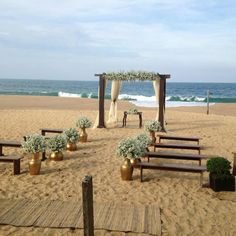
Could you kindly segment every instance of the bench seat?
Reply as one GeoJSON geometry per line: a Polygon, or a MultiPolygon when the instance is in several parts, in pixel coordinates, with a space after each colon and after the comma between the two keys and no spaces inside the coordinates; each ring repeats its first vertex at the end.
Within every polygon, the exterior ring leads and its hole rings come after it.
{"type": "Polygon", "coordinates": [[[188,154],[184,153],[166,152],[159,151],[155,152],[146,152],[143,156],[148,158],[148,163],[150,158],[159,158],[168,159],[185,160],[189,160],[198,161],[199,163],[199,165],[201,165],[201,161],[202,159],[206,159],[210,158],[210,156],[197,154],[188,154]]]}
{"type": "Polygon", "coordinates": [[[13,174],[16,175],[20,174],[20,160],[24,157],[16,156],[8,155],[10,156],[0,156],[0,162],[13,162],[13,174]]]}
{"type": "Polygon", "coordinates": [[[200,173],[200,183],[201,187],[202,185],[203,172],[207,171],[207,170],[206,166],[200,166],[188,165],[167,163],[158,163],[143,162],[139,162],[133,167],[141,169],[140,170],[140,180],[142,183],[143,179],[143,170],[146,169],[153,169],[171,171],[183,172],[200,173]]]}
{"type": "Polygon", "coordinates": [[[41,133],[43,136],[47,133],[63,133],[64,130],[62,129],[57,129],[47,128],[43,128],[39,130],[41,130],[41,133]]]}
{"type": "Polygon", "coordinates": [[[159,134],[161,135],[157,135],[158,138],[159,136],[159,141],[160,143],[162,139],[169,140],[173,140],[186,141],[190,141],[197,142],[199,144],[200,137],[199,139],[199,137],[195,137],[181,136],[165,135],[159,134]]]}
{"type": "Polygon", "coordinates": [[[17,148],[21,147],[21,142],[16,141],[0,140],[0,156],[4,155],[3,154],[3,147],[17,147],[17,148]]]}
{"type": "Polygon", "coordinates": [[[156,148],[162,148],[177,149],[182,149],[193,150],[197,150],[200,155],[200,150],[203,148],[199,145],[189,144],[169,143],[155,143],[154,145],[153,143],[154,149],[155,152],[156,148]]]}

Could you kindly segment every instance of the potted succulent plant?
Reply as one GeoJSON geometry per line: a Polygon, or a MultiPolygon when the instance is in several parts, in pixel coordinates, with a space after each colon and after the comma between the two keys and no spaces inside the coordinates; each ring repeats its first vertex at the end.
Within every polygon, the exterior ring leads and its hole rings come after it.
{"type": "Polygon", "coordinates": [[[63,155],[62,151],[65,150],[67,143],[65,135],[63,135],[59,134],[61,135],[56,135],[52,137],[50,137],[47,143],[47,148],[49,149],[50,153],[50,160],[59,161],[63,160],[63,155]]]}
{"type": "Polygon", "coordinates": [[[22,143],[23,152],[32,154],[32,157],[30,161],[29,162],[29,171],[31,175],[38,175],[40,172],[41,164],[41,160],[39,157],[40,152],[44,152],[46,148],[46,144],[45,139],[42,135],[34,134],[35,135],[30,135],[25,137],[25,142],[22,143]]]}
{"type": "Polygon", "coordinates": [[[121,167],[120,169],[121,173],[121,176],[122,180],[130,180],[132,179],[133,167],[131,164],[130,160],[134,159],[139,158],[142,156],[143,152],[142,144],[141,146],[140,143],[136,138],[127,138],[122,140],[121,140],[118,145],[116,151],[117,155],[124,158],[124,162],[121,167]]]}
{"type": "Polygon", "coordinates": [[[77,148],[76,143],[79,139],[79,135],[76,129],[74,128],[70,128],[66,130],[63,133],[65,136],[67,143],[66,147],[67,149],[67,150],[71,151],[75,151],[77,148]]]}
{"type": "Polygon", "coordinates": [[[86,117],[80,117],[76,123],[76,126],[80,128],[82,131],[80,135],[80,142],[87,142],[87,138],[88,136],[85,129],[88,128],[90,128],[92,124],[92,122],[86,117]]]}
{"type": "Polygon", "coordinates": [[[234,176],[230,173],[231,166],[229,161],[226,159],[222,157],[214,157],[207,161],[207,170],[210,172],[209,177],[210,182],[210,186],[213,190],[217,192],[220,191],[235,191],[235,180],[234,176]]]}
{"type": "Polygon", "coordinates": [[[155,143],[156,141],[155,132],[161,131],[161,126],[159,122],[157,121],[147,121],[145,124],[145,130],[149,132],[152,139],[152,143],[155,143]]]}

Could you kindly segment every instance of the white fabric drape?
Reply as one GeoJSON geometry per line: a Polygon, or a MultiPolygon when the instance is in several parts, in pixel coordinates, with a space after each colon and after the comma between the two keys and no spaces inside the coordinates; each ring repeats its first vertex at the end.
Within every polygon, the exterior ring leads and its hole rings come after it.
{"type": "MultiPolygon", "coordinates": [[[[99,123],[99,110],[98,112],[93,126],[93,129],[97,128],[97,127],[99,123]]],[[[99,96],[100,92],[99,93],[100,89],[100,86],[98,86],[98,98],[99,100],[99,96]]],[[[106,88],[107,82],[105,79],[104,84],[106,90],[106,88]]],[[[104,120],[105,128],[106,126],[106,121],[104,120]]],[[[105,117],[105,114],[104,115],[105,117]]]]}
{"type": "Polygon", "coordinates": [[[111,92],[111,102],[109,114],[109,118],[107,122],[107,124],[117,125],[118,120],[117,109],[117,102],[120,90],[122,83],[122,81],[118,80],[114,80],[112,81],[111,92]]]}
{"type": "MultiPolygon", "coordinates": [[[[160,84],[160,79],[155,79],[157,80],[153,81],[153,85],[155,93],[156,99],[156,103],[159,108],[159,98],[160,84]]],[[[159,114],[158,109],[157,112],[155,120],[157,120],[158,122],[159,114]]]]}

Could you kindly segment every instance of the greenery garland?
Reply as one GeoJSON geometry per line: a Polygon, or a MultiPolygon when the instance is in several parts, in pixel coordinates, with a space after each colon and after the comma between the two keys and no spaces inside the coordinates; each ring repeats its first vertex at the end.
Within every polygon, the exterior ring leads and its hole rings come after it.
{"type": "Polygon", "coordinates": [[[144,81],[150,80],[153,81],[159,79],[160,79],[160,77],[158,73],[143,71],[129,71],[125,72],[112,72],[104,74],[105,78],[105,79],[110,80],[114,80],[129,81],[133,81],[137,80],[144,81]]]}

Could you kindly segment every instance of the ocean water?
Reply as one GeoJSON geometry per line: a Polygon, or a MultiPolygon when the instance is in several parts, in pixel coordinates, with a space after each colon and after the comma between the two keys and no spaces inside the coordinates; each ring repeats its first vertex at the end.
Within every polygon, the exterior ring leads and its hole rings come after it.
{"type": "MultiPolygon", "coordinates": [[[[72,81],[40,80],[30,80],[8,79],[0,79],[0,95],[23,95],[46,96],[75,97],[81,97],[94,99],[98,97],[98,81],[72,81]]],[[[207,97],[206,99],[208,89],[211,93],[210,98],[210,103],[236,103],[236,83],[181,83],[167,82],[167,86],[166,103],[167,107],[190,106],[206,106],[207,97]]],[[[127,100],[138,106],[153,107],[157,106],[152,82],[123,82],[119,97],[118,99],[127,100]]],[[[109,81],[106,88],[106,99],[110,98],[111,83],[109,81]]]]}

